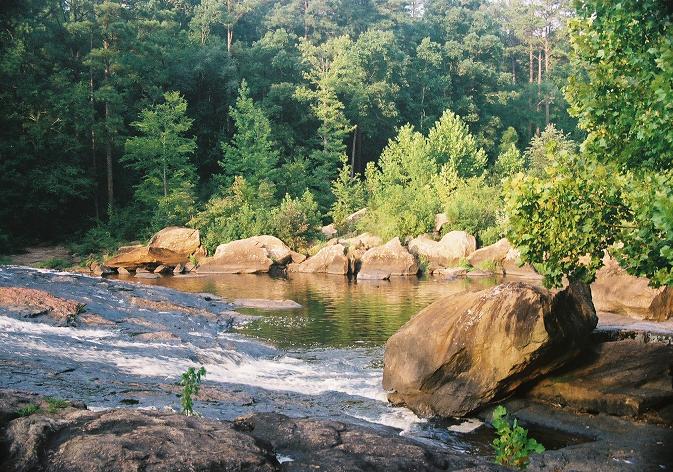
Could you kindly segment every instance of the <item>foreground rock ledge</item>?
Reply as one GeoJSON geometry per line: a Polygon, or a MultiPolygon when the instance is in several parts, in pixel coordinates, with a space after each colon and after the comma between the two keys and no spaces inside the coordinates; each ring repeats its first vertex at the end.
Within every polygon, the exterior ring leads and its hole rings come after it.
{"type": "Polygon", "coordinates": [[[589,342],[591,332],[597,324],[597,317],[592,303],[590,289],[585,285],[575,284],[553,295],[547,290],[524,283],[509,283],[479,292],[456,295],[443,298],[421,311],[388,340],[385,347],[383,383],[392,403],[407,406],[421,416],[464,416],[479,409],[489,403],[509,395],[521,385],[564,365],[578,354],[589,342]]]}
{"type": "Polygon", "coordinates": [[[374,429],[321,419],[293,419],[277,414],[255,414],[239,418],[232,423],[149,411],[122,409],[94,412],[83,409],[83,405],[71,405],[54,414],[36,413],[27,417],[18,417],[17,410],[28,404],[44,404],[41,398],[11,392],[0,392],[0,424],[4,437],[0,460],[0,469],[10,471],[108,471],[112,470],[175,471],[199,470],[218,471],[303,471],[314,470],[337,471],[438,471],[443,470],[492,471],[505,470],[482,459],[422,445],[401,437],[389,428],[374,429]]]}

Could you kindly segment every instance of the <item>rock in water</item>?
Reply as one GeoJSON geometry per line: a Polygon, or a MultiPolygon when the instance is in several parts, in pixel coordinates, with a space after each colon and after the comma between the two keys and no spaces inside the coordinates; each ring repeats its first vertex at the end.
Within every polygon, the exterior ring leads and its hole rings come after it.
{"type": "Polygon", "coordinates": [[[341,275],[346,275],[349,271],[349,261],[346,255],[346,247],[340,244],[335,244],[321,249],[318,253],[299,264],[294,265],[291,270],[295,272],[312,273],[323,273],[341,275]]]}
{"type": "Polygon", "coordinates": [[[279,238],[264,236],[257,236],[224,244],[218,246],[214,256],[201,260],[197,271],[203,273],[265,273],[270,271],[273,266],[284,266],[292,260],[292,251],[279,238]]]}
{"type": "Polygon", "coordinates": [[[552,294],[547,290],[524,283],[511,283],[474,293],[466,293],[443,298],[421,311],[388,340],[385,347],[383,385],[389,392],[389,400],[396,404],[404,404],[422,416],[464,416],[491,402],[511,393],[522,384],[558,368],[574,357],[587,345],[597,321],[589,287],[576,283],[562,291],[552,294]]]}
{"type": "Polygon", "coordinates": [[[357,276],[358,279],[383,279],[387,273],[386,278],[392,276],[416,276],[419,270],[419,267],[415,257],[403,246],[398,238],[394,238],[382,246],[371,248],[361,257],[361,269],[357,276]]]}

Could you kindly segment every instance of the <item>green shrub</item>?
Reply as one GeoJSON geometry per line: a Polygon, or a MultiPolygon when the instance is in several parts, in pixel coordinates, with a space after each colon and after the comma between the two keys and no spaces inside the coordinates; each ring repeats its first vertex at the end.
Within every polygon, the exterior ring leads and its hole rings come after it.
{"type": "Polygon", "coordinates": [[[478,147],[476,140],[470,133],[468,127],[459,116],[447,109],[430,131],[427,140],[427,149],[434,162],[439,165],[447,164],[455,170],[462,179],[482,175],[486,168],[487,156],[484,150],[478,147]]]}
{"type": "Polygon", "coordinates": [[[45,261],[40,262],[37,267],[48,269],[62,270],[70,266],[68,262],[62,259],[58,258],[52,258],[45,261]]]}
{"type": "Polygon", "coordinates": [[[335,200],[329,212],[335,227],[339,233],[344,234],[349,232],[355,229],[354,225],[351,225],[346,222],[346,218],[353,213],[363,208],[367,205],[367,196],[366,187],[357,173],[351,178],[351,167],[344,158],[342,167],[338,177],[332,184],[332,193],[334,194],[335,200]]]}
{"type": "Polygon", "coordinates": [[[318,205],[310,191],[306,190],[300,198],[292,198],[287,194],[278,208],[273,211],[273,235],[279,238],[294,250],[299,250],[306,249],[310,243],[320,235],[321,217],[318,207],[318,205]]]}
{"type": "Polygon", "coordinates": [[[440,206],[438,197],[434,189],[433,177],[438,173],[438,166],[428,153],[426,141],[422,134],[415,131],[412,126],[407,125],[401,128],[396,138],[391,139],[381,155],[378,166],[369,165],[366,174],[366,180],[370,196],[367,214],[358,225],[362,229],[378,235],[386,239],[398,236],[402,239],[431,231],[434,226],[434,218],[440,206]]]}
{"type": "Polygon", "coordinates": [[[272,214],[274,207],[274,189],[273,185],[265,181],[256,187],[249,185],[243,177],[236,177],[234,183],[224,196],[215,196],[207,203],[205,209],[190,220],[189,225],[201,231],[201,241],[210,253],[220,244],[257,235],[272,233],[273,228],[272,219],[272,214]]]}
{"type": "Polygon", "coordinates": [[[30,404],[17,410],[17,414],[21,417],[27,417],[32,415],[40,411],[40,409],[38,405],[32,404],[30,404]]]}
{"type": "Polygon", "coordinates": [[[483,177],[458,181],[455,190],[443,198],[443,209],[448,218],[448,222],[444,225],[445,231],[460,230],[465,231],[475,236],[482,245],[489,244],[498,240],[497,236],[502,232],[498,227],[499,216],[502,206],[500,188],[486,184],[483,177]]]}
{"type": "Polygon", "coordinates": [[[520,174],[506,182],[505,203],[508,219],[508,240],[520,250],[523,262],[539,264],[547,287],[561,286],[565,275],[570,281],[590,283],[595,279],[595,273],[602,265],[605,250],[611,247],[619,236],[619,231],[628,215],[623,196],[624,180],[614,169],[585,158],[566,154],[558,156],[546,169],[544,178],[520,174]]]}
{"type": "Polygon", "coordinates": [[[507,412],[506,408],[502,406],[497,406],[494,411],[492,418],[492,424],[496,431],[497,437],[492,444],[495,450],[496,455],[495,459],[496,463],[510,467],[514,467],[523,469],[528,465],[530,455],[534,453],[541,453],[545,451],[544,446],[532,438],[528,438],[528,431],[518,424],[518,420],[514,418],[511,424],[507,418],[507,412]]]}
{"type": "Polygon", "coordinates": [[[68,401],[52,397],[48,397],[46,400],[48,406],[47,411],[52,414],[57,413],[61,409],[67,408],[70,404],[68,401]]]}
{"type": "Polygon", "coordinates": [[[197,370],[190,366],[181,376],[180,384],[183,388],[181,398],[182,413],[188,416],[194,415],[193,406],[193,395],[198,395],[202,379],[207,374],[204,366],[197,370]]]}

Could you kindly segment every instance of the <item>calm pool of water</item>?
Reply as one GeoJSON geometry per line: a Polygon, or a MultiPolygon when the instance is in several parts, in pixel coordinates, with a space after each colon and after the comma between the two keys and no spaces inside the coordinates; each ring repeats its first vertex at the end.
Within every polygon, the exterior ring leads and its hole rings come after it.
{"type": "Polygon", "coordinates": [[[238,309],[243,313],[260,315],[260,318],[236,329],[243,334],[267,341],[281,348],[358,347],[371,347],[383,345],[389,337],[416,313],[439,298],[465,291],[475,291],[490,287],[498,282],[495,277],[491,278],[458,279],[449,281],[440,279],[395,278],[390,281],[356,281],[340,276],[308,274],[290,274],[288,278],[263,275],[163,276],[158,279],[123,279],[165,286],[184,291],[211,293],[230,300],[248,298],[279,299],[291,299],[301,304],[302,308],[290,310],[266,310],[238,309]]]}

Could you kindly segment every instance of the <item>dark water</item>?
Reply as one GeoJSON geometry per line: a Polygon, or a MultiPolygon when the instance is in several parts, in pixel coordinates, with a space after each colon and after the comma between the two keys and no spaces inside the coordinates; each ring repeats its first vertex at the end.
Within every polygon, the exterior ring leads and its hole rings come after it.
{"type": "MultiPolygon", "coordinates": [[[[289,278],[272,277],[265,275],[226,275],[163,277],[159,279],[141,279],[142,283],[166,286],[182,291],[211,293],[230,300],[252,298],[272,299],[276,300],[289,299],[300,303],[303,308],[288,310],[266,310],[238,309],[243,313],[254,314],[262,317],[236,329],[240,333],[267,341],[282,349],[332,347],[343,348],[380,346],[417,312],[439,298],[466,291],[475,291],[494,286],[498,281],[495,277],[484,278],[445,280],[433,278],[394,278],[390,281],[354,281],[342,276],[306,274],[292,274],[289,278]]],[[[140,280],[130,277],[123,280],[136,281],[140,280]]]]}

